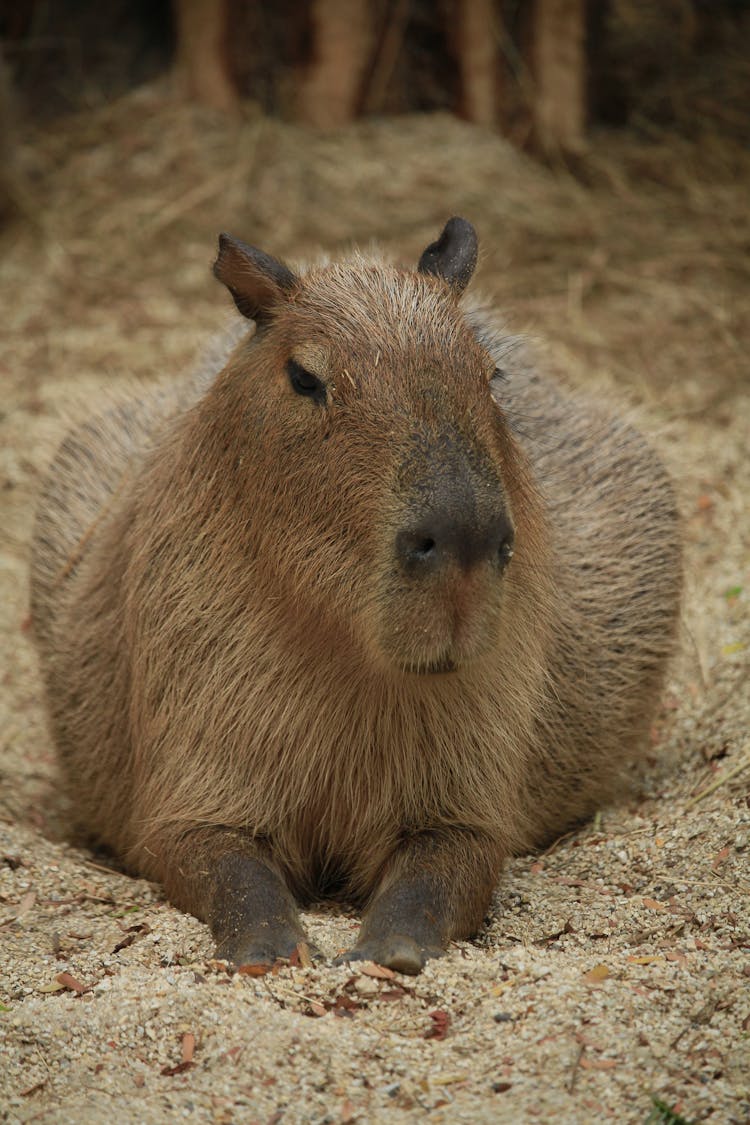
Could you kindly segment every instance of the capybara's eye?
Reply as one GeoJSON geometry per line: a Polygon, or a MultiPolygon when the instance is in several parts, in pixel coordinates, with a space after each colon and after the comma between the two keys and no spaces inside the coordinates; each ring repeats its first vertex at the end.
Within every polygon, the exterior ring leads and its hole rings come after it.
{"type": "Polygon", "coordinates": [[[324,402],[326,395],[325,386],[319,378],[303,367],[293,359],[289,359],[286,366],[292,388],[298,394],[312,398],[319,402],[324,402]]]}

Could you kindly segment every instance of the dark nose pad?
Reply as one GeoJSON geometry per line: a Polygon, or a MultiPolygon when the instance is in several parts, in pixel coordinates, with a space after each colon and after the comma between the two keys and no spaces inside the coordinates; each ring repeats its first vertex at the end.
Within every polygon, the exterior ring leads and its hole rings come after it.
{"type": "Polygon", "coordinates": [[[397,533],[395,542],[398,561],[405,573],[414,577],[434,575],[451,565],[457,565],[465,571],[483,562],[489,562],[504,570],[513,553],[514,532],[510,520],[504,513],[480,524],[435,511],[397,533]]]}

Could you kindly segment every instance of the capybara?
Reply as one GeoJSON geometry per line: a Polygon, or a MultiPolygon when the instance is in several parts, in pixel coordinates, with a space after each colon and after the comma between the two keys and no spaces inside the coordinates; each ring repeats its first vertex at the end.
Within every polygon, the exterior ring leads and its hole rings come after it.
{"type": "Polygon", "coordinates": [[[462,295],[475,267],[478,240],[469,222],[453,217],[413,270],[359,255],[299,273],[257,249],[224,235],[214,270],[256,331],[243,330],[213,368],[113,404],[69,434],[51,467],[38,514],[33,551],[32,610],[55,740],[80,829],[115,852],[127,868],[161,882],[172,902],[210,923],[220,956],[236,964],[288,957],[304,939],[297,905],[332,896],[363,908],[360,938],[344,959],[368,958],[408,973],[480,927],[506,856],[541,844],[585,818],[616,793],[626,765],[643,752],[676,630],[681,580],[680,536],[673,491],[660,461],[636,430],[582,395],[566,392],[526,364],[521,345],[462,295]]]}

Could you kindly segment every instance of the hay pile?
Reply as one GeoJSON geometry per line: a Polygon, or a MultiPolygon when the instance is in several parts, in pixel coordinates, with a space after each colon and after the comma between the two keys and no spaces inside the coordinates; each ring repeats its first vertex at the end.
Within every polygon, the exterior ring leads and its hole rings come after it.
{"type": "MultiPolygon", "coordinates": [[[[32,137],[20,154],[26,175],[25,222],[4,234],[0,286],[3,314],[0,467],[0,621],[0,945],[0,1117],[13,1122],[162,1121],[184,1116],[210,1122],[392,1121],[592,1121],[645,1122],[656,1096],[690,1120],[743,1123],[750,1113],[748,1017],[750,700],[748,382],[750,259],[747,154],[721,147],[710,159],[688,141],[595,140],[582,181],[535,165],[497,138],[444,116],[365,122],[336,135],[318,136],[250,114],[236,125],[171,103],[154,87],[32,137]],[[412,262],[451,212],[474,220],[483,248],[478,281],[566,381],[612,391],[636,406],[678,478],[686,526],[688,583],[684,652],[671,681],[642,798],[611,810],[543,857],[523,857],[509,865],[487,931],[411,981],[329,967],[287,968],[263,978],[229,977],[214,963],[206,927],[166,906],[156,887],[118,875],[64,842],[63,815],[26,626],[27,547],[36,487],[65,404],[119,380],[181,370],[228,316],[226,295],[208,274],[216,233],[222,228],[293,259],[375,240],[412,262]]],[[[328,955],[350,944],[357,919],[323,909],[305,918],[310,934],[328,955]]]]}

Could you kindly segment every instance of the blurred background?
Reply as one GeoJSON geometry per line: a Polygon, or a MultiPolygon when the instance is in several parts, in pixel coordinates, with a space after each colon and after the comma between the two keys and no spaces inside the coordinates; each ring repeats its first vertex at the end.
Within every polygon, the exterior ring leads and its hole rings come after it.
{"type": "Polygon", "coordinates": [[[13,358],[0,373],[32,405],[44,372],[99,375],[148,374],[180,366],[220,320],[228,302],[209,275],[216,235],[223,228],[276,254],[299,258],[377,241],[403,262],[413,262],[451,213],[465,214],[478,228],[482,250],[479,281],[514,323],[551,343],[551,361],[566,379],[601,379],[640,400],[655,392],[668,417],[726,412],[746,380],[750,322],[747,312],[750,235],[750,1],[744,0],[245,0],[0,0],[0,218],[4,245],[0,274],[5,331],[13,335],[13,358]]]}

